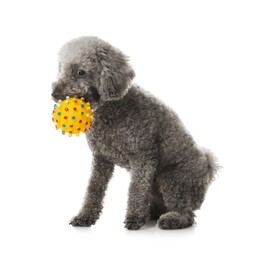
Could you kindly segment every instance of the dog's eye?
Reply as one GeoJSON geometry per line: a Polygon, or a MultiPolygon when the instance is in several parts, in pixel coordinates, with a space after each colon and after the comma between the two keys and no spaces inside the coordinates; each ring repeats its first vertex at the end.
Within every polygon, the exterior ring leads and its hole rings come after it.
{"type": "Polygon", "coordinates": [[[77,70],[77,75],[81,76],[85,75],[85,71],[80,69],[77,70]]]}

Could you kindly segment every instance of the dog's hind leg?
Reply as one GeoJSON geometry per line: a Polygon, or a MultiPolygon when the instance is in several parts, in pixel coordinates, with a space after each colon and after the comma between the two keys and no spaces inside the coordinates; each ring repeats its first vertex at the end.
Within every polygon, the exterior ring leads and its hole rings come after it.
{"type": "MultiPolygon", "coordinates": [[[[189,205],[182,205],[178,204],[176,200],[175,195],[166,191],[167,192],[163,192],[164,203],[165,203],[167,211],[165,214],[161,215],[158,221],[158,224],[161,229],[179,229],[186,228],[193,225],[194,223],[194,218],[195,216],[192,209],[189,205]]],[[[187,198],[182,198],[182,194],[179,193],[178,197],[179,197],[180,200],[187,198]]]]}
{"type": "Polygon", "coordinates": [[[193,225],[195,216],[193,212],[195,209],[195,203],[198,204],[199,202],[195,201],[194,195],[197,196],[193,190],[194,188],[192,183],[188,179],[178,178],[178,170],[176,166],[171,166],[163,173],[158,177],[159,188],[163,198],[164,204],[166,208],[166,213],[159,217],[158,224],[161,229],[179,229],[186,228],[193,225]]]}
{"type": "Polygon", "coordinates": [[[160,228],[165,229],[179,229],[191,226],[194,222],[194,211],[200,208],[203,202],[209,185],[213,179],[218,168],[217,164],[213,156],[208,152],[197,154],[200,156],[194,156],[189,160],[185,160],[175,165],[169,165],[160,170],[157,178],[159,186],[167,211],[164,215],[161,216],[158,222],[160,228]]]}

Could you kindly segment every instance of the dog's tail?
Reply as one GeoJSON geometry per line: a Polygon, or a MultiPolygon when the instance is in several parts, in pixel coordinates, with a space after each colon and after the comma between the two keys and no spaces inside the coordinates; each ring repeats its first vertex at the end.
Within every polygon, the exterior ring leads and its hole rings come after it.
{"type": "Polygon", "coordinates": [[[216,175],[218,171],[221,167],[218,162],[218,160],[213,154],[211,151],[204,149],[204,154],[206,158],[208,165],[208,171],[207,173],[208,183],[210,183],[214,180],[216,175]]]}

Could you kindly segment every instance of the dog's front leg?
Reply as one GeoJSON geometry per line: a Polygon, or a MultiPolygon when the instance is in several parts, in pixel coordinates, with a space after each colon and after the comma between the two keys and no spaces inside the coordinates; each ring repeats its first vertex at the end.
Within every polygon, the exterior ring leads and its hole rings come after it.
{"type": "Polygon", "coordinates": [[[74,226],[85,226],[87,227],[93,225],[99,217],[102,209],[103,208],[102,204],[106,189],[109,181],[112,175],[114,167],[114,164],[110,162],[100,155],[94,155],[92,167],[92,173],[87,190],[84,201],[83,205],[78,215],[71,220],[70,224],[74,226]]]}
{"type": "Polygon", "coordinates": [[[157,162],[155,159],[142,160],[144,161],[135,162],[131,168],[132,172],[131,173],[131,181],[129,189],[129,193],[127,213],[125,222],[125,227],[128,229],[134,230],[138,229],[145,224],[147,219],[149,216],[149,200],[152,184],[153,179],[156,168],[157,162]]]}

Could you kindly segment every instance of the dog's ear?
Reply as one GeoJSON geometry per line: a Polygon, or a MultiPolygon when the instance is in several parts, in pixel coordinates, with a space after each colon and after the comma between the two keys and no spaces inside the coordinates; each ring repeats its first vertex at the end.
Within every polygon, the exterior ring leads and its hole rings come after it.
{"type": "Polygon", "coordinates": [[[120,51],[111,47],[112,48],[105,49],[98,53],[97,57],[102,69],[101,72],[98,89],[101,96],[101,99],[106,100],[118,100],[122,98],[127,92],[130,87],[131,82],[135,75],[134,71],[128,63],[127,57],[120,51]]]}

